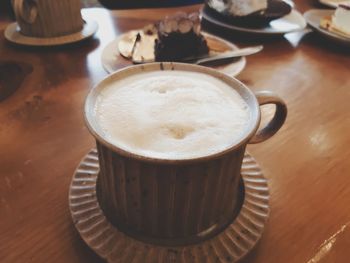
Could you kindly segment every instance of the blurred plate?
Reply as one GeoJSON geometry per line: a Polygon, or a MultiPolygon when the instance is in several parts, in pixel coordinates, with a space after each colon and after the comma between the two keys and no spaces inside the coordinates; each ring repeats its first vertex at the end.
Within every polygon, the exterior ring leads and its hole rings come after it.
{"type": "Polygon", "coordinates": [[[332,16],[334,12],[334,10],[314,9],[304,12],[304,16],[306,20],[310,27],[311,27],[316,31],[323,35],[325,37],[332,40],[339,42],[343,44],[350,45],[350,37],[345,37],[329,31],[320,27],[320,22],[322,18],[332,16]]]}
{"type": "Polygon", "coordinates": [[[226,28],[227,29],[244,33],[260,34],[265,35],[278,35],[292,32],[302,30],[306,27],[306,22],[302,15],[298,11],[294,9],[287,15],[281,18],[272,21],[266,26],[259,28],[244,27],[236,25],[231,24],[216,18],[211,14],[204,8],[201,12],[203,19],[214,25],[226,28]]]}
{"type": "Polygon", "coordinates": [[[340,4],[350,4],[350,1],[348,0],[347,1],[341,0],[319,0],[320,3],[333,8],[338,8],[336,7],[340,4]]]}
{"type": "Polygon", "coordinates": [[[71,34],[57,37],[50,37],[46,38],[40,37],[32,37],[23,35],[20,31],[19,25],[15,22],[8,25],[4,32],[4,35],[7,40],[11,42],[19,45],[32,46],[54,46],[70,44],[84,40],[93,36],[98,29],[98,25],[95,21],[86,19],[84,17],[84,24],[82,30],[76,33],[71,34]]]}
{"type": "MultiPolygon", "coordinates": [[[[109,73],[114,72],[127,65],[131,65],[130,53],[135,41],[136,35],[143,30],[132,30],[122,35],[108,44],[103,50],[101,58],[102,64],[105,70],[109,73]]],[[[234,50],[238,50],[237,46],[228,41],[213,35],[203,32],[202,33],[207,41],[210,51],[212,55],[234,50]]],[[[231,60],[233,62],[216,66],[210,66],[231,76],[236,76],[245,68],[246,62],[245,56],[231,60]]],[[[151,36],[148,36],[145,42],[139,44],[134,53],[138,56],[144,57],[148,60],[154,59],[153,47],[155,38],[151,36]]]]}

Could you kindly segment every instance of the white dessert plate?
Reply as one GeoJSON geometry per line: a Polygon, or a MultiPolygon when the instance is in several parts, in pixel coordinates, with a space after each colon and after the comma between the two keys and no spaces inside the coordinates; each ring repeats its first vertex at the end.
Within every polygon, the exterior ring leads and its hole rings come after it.
{"type": "Polygon", "coordinates": [[[46,38],[32,37],[26,36],[21,33],[17,22],[12,23],[8,25],[4,32],[5,38],[9,41],[20,45],[33,46],[55,46],[68,44],[78,42],[88,38],[95,34],[98,28],[98,24],[92,20],[84,20],[84,25],[82,30],[76,33],[71,34],[63,36],[46,38]]]}
{"type": "Polygon", "coordinates": [[[350,45],[350,37],[345,37],[329,31],[320,27],[320,22],[322,18],[333,15],[334,11],[335,10],[314,9],[304,12],[304,16],[309,26],[319,33],[323,35],[325,37],[329,39],[334,40],[343,44],[350,45]]]}
{"type": "Polygon", "coordinates": [[[236,25],[231,24],[220,20],[214,17],[210,14],[204,9],[202,9],[201,12],[203,19],[214,25],[226,28],[227,29],[244,33],[260,34],[265,35],[279,35],[296,31],[303,30],[306,26],[306,22],[302,15],[298,11],[294,9],[287,15],[281,18],[271,21],[267,26],[260,28],[243,27],[236,25]]]}
{"type": "MultiPolygon", "coordinates": [[[[133,48],[132,47],[137,34],[143,30],[141,29],[139,30],[135,30],[129,31],[123,34],[116,39],[111,42],[103,49],[101,57],[101,61],[104,68],[108,73],[114,72],[127,64],[132,64],[132,60],[127,58],[128,50],[133,48]],[[120,45],[121,42],[124,45],[120,45]]],[[[207,41],[211,54],[218,54],[223,52],[237,50],[238,48],[237,46],[228,41],[213,35],[209,34],[205,32],[202,32],[207,41]]],[[[218,66],[212,67],[222,72],[231,76],[236,76],[245,68],[246,62],[245,57],[240,57],[227,64],[223,64],[218,66]]],[[[139,56],[145,57],[147,61],[148,60],[154,58],[153,47],[152,37],[149,37],[148,41],[139,52],[137,49],[135,52],[139,56]]]]}
{"type": "Polygon", "coordinates": [[[341,0],[319,0],[320,3],[333,8],[337,8],[339,4],[350,4],[350,1],[348,0],[347,1],[341,0]]]}

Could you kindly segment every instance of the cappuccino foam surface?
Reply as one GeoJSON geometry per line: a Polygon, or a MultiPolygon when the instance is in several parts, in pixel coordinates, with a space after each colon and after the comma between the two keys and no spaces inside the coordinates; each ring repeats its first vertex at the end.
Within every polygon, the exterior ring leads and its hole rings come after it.
{"type": "Polygon", "coordinates": [[[219,152],[231,146],[240,139],[245,130],[250,118],[250,111],[247,104],[237,92],[222,81],[206,74],[183,71],[158,71],[139,74],[109,84],[103,88],[97,99],[94,111],[95,117],[105,137],[111,143],[122,149],[136,154],[153,158],[168,159],[185,159],[201,157],[219,152]]]}

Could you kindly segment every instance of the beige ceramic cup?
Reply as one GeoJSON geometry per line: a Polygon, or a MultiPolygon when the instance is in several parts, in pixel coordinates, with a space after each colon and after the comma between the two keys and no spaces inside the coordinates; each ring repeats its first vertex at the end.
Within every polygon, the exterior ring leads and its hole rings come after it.
{"type": "Polygon", "coordinates": [[[240,185],[241,176],[240,171],[247,143],[256,143],[266,140],[279,130],[287,117],[287,109],[285,103],[278,97],[270,92],[260,92],[254,95],[246,86],[237,80],[215,70],[200,66],[177,63],[153,63],[125,68],[107,77],[92,89],[86,100],[85,109],[85,117],[87,126],[96,140],[99,158],[100,170],[97,185],[97,196],[101,207],[109,221],[127,234],[144,241],[164,245],[181,245],[198,242],[215,235],[221,231],[234,220],[241,206],[240,198],[242,189],[240,185]],[[108,84],[139,73],[162,70],[180,70],[205,73],[222,80],[238,92],[250,107],[251,116],[244,134],[230,147],[218,153],[193,159],[177,160],[158,159],[137,155],[119,148],[108,141],[95,119],[93,111],[97,96],[108,84]],[[276,104],[276,111],[274,117],[263,129],[257,131],[260,121],[260,110],[259,106],[265,104],[276,104]]]}
{"type": "Polygon", "coordinates": [[[72,34],[80,31],[83,27],[83,22],[80,11],[80,0],[12,0],[12,3],[20,30],[23,35],[34,37],[57,37],[72,34]]]}

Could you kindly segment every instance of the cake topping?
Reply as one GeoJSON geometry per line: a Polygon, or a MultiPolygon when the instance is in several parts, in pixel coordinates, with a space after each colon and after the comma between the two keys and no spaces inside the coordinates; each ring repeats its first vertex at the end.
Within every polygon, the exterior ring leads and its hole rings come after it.
{"type": "Polygon", "coordinates": [[[192,30],[196,32],[197,34],[199,33],[198,29],[200,29],[200,21],[199,14],[197,13],[193,13],[189,15],[186,14],[186,13],[180,12],[172,16],[168,16],[163,20],[159,22],[158,27],[158,31],[163,34],[166,33],[168,34],[174,32],[182,33],[182,34],[190,32],[192,30]]]}
{"type": "Polygon", "coordinates": [[[156,61],[181,61],[183,58],[208,54],[209,50],[205,39],[200,32],[200,19],[198,13],[187,14],[182,12],[179,12],[172,16],[168,16],[163,20],[159,22],[157,26],[158,32],[157,31],[158,36],[155,42],[155,55],[156,61]]]}

